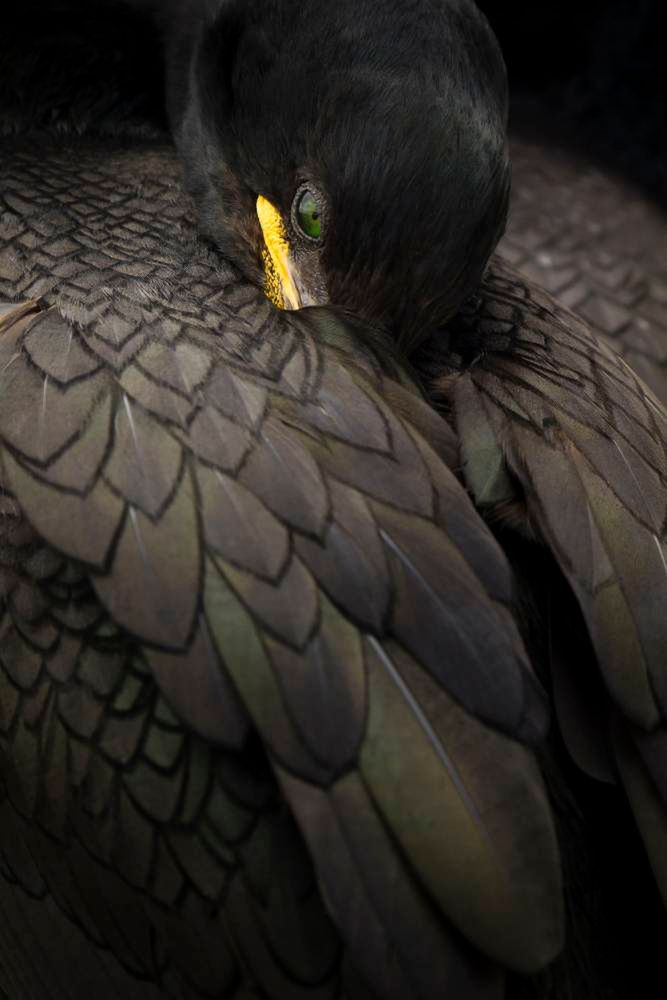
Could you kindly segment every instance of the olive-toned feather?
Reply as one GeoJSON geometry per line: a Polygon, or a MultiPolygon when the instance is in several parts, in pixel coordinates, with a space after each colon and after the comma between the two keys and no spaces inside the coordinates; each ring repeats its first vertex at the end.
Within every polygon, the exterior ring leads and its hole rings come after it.
{"type": "MultiPolygon", "coordinates": [[[[527,970],[539,967],[559,949],[560,924],[557,856],[545,798],[527,798],[526,812],[544,829],[534,858],[514,856],[513,812],[507,812],[508,857],[500,857],[465,783],[458,777],[455,751],[445,749],[414,698],[378,642],[393,634],[470,713],[520,740],[535,740],[545,725],[541,698],[510,620],[501,615],[465,559],[468,535],[462,533],[457,547],[432,520],[436,510],[467,508],[470,502],[443,466],[440,472],[448,491],[442,498],[413,436],[377,397],[369,402],[377,416],[377,445],[369,423],[362,449],[341,441],[337,424],[333,443],[323,429],[318,388],[302,414],[293,401],[289,424],[270,416],[255,430],[253,451],[244,464],[241,481],[290,530],[314,545],[321,543],[326,522],[335,524],[329,481],[339,474],[349,495],[363,498],[383,554],[392,607],[370,637],[337,609],[296,554],[288,555],[276,578],[257,577],[240,549],[230,564],[206,547],[206,539],[225,527],[201,525],[209,507],[196,505],[196,452],[184,452],[170,496],[157,504],[150,487],[158,456],[145,466],[137,460],[145,441],[159,454],[161,433],[170,450],[182,448],[166,427],[137,407],[137,420],[123,393],[111,393],[117,413],[99,477],[124,504],[112,508],[113,554],[90,581],[113,622],[140,642],[190,654],[199,600],[215,652],[204,653],[209,662],[197,691],[203,721],[191,692],[169,680],[163,654],[148,653],[148,662],[161,664],[155,678],[176,711],[208,739],[216,728],[214,696],[220,699],[216,741],[237,743],[238,735],[228,728],[227,687],[206,682],[207,672],[223,671],[239,693],[270,754],[283,769],[314,786],[325,788],[352,769],[359,769],[369,789],[368,810],[379,810],[445,914],[481,949],[503,963],[527,970]],[[418,803],[442,798],[441,815],[431,812],[428,830],[400,833],[418,803]],[[389,470],[380,482],[369,478],[368,451],[389,470]],[[523,863],[532,869],[521,888],[513,882],[523,863]],[[422,739],[425,747],[411,764],[406,748],[418,749],[422,739]],[[393,754],[401,767],[395,775],[388,767],[393,754]],[[133,485],[141,470],[146,472],[146,485],[133,485]],[[428,487],[415,493],[415,475],[428,487]]],[[[27,470],[13,459],[9,479],[19,496],[27,470]]],[[[43,530],[50,545],[67,553],[55,520],[43,530]]],[[[340,383],[363,399],[364,382],[352,379],[340,383]]],[[[470,538],[486,533],[480,521],[468,520],[470,538]]],[[[320,367],[339,363],[316,347],[320,367]]],[[[224,358],[224,338],[218,330],[217,352],[224,358]]],[[[501,561],[501,553],[488,542],[488,554],[501,561]]],[[[212,487],[224,491],[221,469],[212,487]]],[[[76,556],[95,566],[79,546],[76,556]]],[[[331,379],[318,383],[329,395],[331,379]]],[[[345,611],[349,599],[337,595],[345,611]]],[[[170,812],[155,817],[166,823],[170,812]]]]}
{"type": "MultiPolygon", "coordinates": [[[[68,250],[69,279],[41,273],[42,309],[3,322],[0,395],[3,484],[9,506],[5,615],[9,625],[2,660],[3,748],[11,777],[8,807],[59,844],[50,854],[41,846],[36,870],[47,879],[56,861],[74,867],[81,844],[90,890],[68,902],[63,873],[51,889],[58,905],[138,976],[161,983],[169,995],[235,997],[251,987],[277,1000],[301,997],[501,998],[504,967],[533,972],[557,955],[563,940],[561,873],[551,813],[534,754],[548,725],[545,696],[530,666],[513,615],[512,580],[503,554],[447,463],[455,460],[454,436],[381,344],[326,309],[293,317],[278,313],[197,245],[183,249],[174,233],[168,172],[158,156],[161,179],[141,238],[117,216],[113,256],[66,196],[58,210],[72,218],[82,250],[68,250]],[[116,914],[134,906],[132,930],[115,929],[116,914]],[[152,273],[127,274],[139,254],[152,273]]],[[[105,219],[124,184],[136,183],[91,153],[85,165],[55,153],[53,161],[105,219]]],[[[12,278],[12,296],[33,285],[28,261],[23,279],[12,278]]]]}
{"type": "MultiPolygon", "coordinates": [[[[539,537],[551,550],[577,598],[587,626],[606,689],[620,713],[617,727],[622,733],[619,771],[664,891],[664,867],[667,856],[667,830],[659,816],[667,801],[662,777],[667,766],[667,750],[664,739],[667,703],[667,428],[664,408],[624,362],[593,336],[582,323],[497,261],[491,267],[478,299],[453,327],[449,345],[458,368],[442,356],[442,372],[433,387],[451,410],[460,437],[464,476],[478,504],[491,520],[539,537]],[[647,748],[641,757],[632,744],[647,748]]],[[[576,652],[569,663],[555,663],[556,706],[565,716],[560,726],[575,759],[596,776],[609,777],[607,739],[609,711],[597,690],[578,680],[590,667],[578,662],[576,652]],[[595,706],[577,703],[587,693],[599,699],[595,706]],[[602,721],[601,727],[586,718],[592,710],[602,721]],[[586,750],[580,740],[582,726],[590,745],[586,750]]]]}
{"type": "MultiPolygon", "coordinates": [[[[7,914],[0,937],[0,986],[13,997],[144,996],[353,1000],[380,998],[501,1000],[505,968],[532,974],[555,958],[564,943],[563,876],[549,797],[539,768],[550,712],[520,635],[516,581],[490,527],[519,531],[551,551],[579,603],[606,688],[578,677],[555,693],[564,736],[586,726],[571,753],[590,772],[608,779],[612,750],[658,877],[664,883],[665,663],[665,413],[634,375],[576,321],[504,267],[494,263],[478,300],[413,363],[432,397],[428,402],[383,340],[328,309],[281,315],[231,270],[185,238],[192,233],[170,153],[151,148],[107,162],[94,147],[87,154],[49,151],[50,186],[28,150],[0,163],[0,295],[13,304],[0,311],[0,430],[3,494],[0,504],[0,737],[4,797],[0,801],[0,889],[7,914]],[[451,424],[439,417],[431,402],[444,403],[451,424]],[[137,201],[137,175],[150,193],[137,201]]],[[[552,656],[554,673],[576,666],[552,656]]]]}

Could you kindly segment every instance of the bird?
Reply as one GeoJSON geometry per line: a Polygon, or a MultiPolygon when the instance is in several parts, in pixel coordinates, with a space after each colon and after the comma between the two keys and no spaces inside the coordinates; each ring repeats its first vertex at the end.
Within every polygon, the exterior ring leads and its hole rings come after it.
{"type": "Polygon", "coordinates": [[[173,135],[184,165],[186,185],[197,205],[200,231],[252,281],[272,289],[274,302],[292,307],[339,304],[369,323],[388,329],[406,350],[428,330],[446,322],[479,283],[486,261],[504,229],[509,193],[506,73],[500,49],[486,19],[471,0],[421,0],[409,3],[381,0],[300,3],[295,0],[206,3],[161,5],[159,19],[164,37],[167,102],[173,135]]]}
{"type": "MultiPolygon", "coordinates": [[[[564,863],[582,849],[562,828],[573,817],[565,758],[590,782],[625,788],[656,878],[664,894],[665,488],[666,411],[631,370],[579,321],[496,258],[458,285],[450,262],[426,250],[425,281],[446,265],[443,297],[414,304],[385,308],[386,274],[364,300],[338,297],[323,253],[318,283],[296,268],[290,209],[270,187],[250,186],[247,241],[229,250],[229,225],[205,227],[218,211],[191,179],[202,243],[168,150],[17,141],[0,163],[0,404],[3,632],[0,678],[2,764],[0,985],[9,997],[200,997],[493,998],[522,996],[570,950],[561,997],[574,982],[597,989],[599,972],[579,969],[577,930],[564,863]],[[289,311],[290,275],[296,294],[327,297],[289,311]]],[[[628,837],[630,870],[643,848],[628,837]]],[[[504,180],[493,222],[502,229],[504,180]]]]}

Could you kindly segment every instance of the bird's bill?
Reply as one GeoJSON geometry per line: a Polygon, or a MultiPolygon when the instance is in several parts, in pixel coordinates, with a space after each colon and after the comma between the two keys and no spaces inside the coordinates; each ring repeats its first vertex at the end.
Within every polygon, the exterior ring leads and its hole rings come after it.
{"type": "Polygon", "coordinates": [[[295,281],[285,225],[279,211],[266,199],[260,195],[257,200],[257,212],[265,243],[265,247],[262,255],[265,274],[265,291],[269,299],[279,308],[296,310],[307,303],[303,302],[295,281]]]}

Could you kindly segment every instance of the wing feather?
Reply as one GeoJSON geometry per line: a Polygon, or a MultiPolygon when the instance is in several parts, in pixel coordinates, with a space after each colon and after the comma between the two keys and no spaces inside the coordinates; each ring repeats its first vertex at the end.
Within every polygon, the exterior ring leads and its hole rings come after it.
{"type": "MultiPolygon", "coordinates": [[[[434,445],[449,457],[450,433],[406,381],[392,395],[413,401],[414,425],[405,404],[393,413],[381,395],[394,383],[372,356],[350,342],[341,321],[317,317],[318,337],[328,321],[336,348],[309,333],[307,320],[284,328],[280,349],[260,350],[245,319],[197,336],[171,303],[169,338],[160,347],[158,376],[150,339],[124,367],[147,375],[131,379],[133,402],[115,388],[104,352],[94,373],[117,430],[100,449],[98,437],[75,432],[71,443],[45,456],[39,474],[15,448],[4,455],[12,487],[33,525],[62,556],[81,559],[83,575],[117,630],[142,648],[143,667],[183,726],[242,761],[252,728],[259,735],[312,854],[323,893],[346,940],[348,955],[379,995],[430,998],[454,988],[457,996],[498,998],[503,985],[490,960],[527,972],[545,965],[561,948],[563,921],[558,853],[549,808],[532,750],[547,729],[545,703],[511,616],[511,579],[502,554],[452,473],[421,435],[432,432],[434,445]],[[156,376],[182,395],[174,374],[185,353],[195,351],[198,374],[187,421],[173,421],[155,403],[156,376]],[[196,419],[201,406],[226,413],[244,439],[244,457],[235,469],[224,446],[215,452],[220,422],[196,419]],[[83,477],[96,461],[94,480],[73,500],[59,471],[68,447],[77,447],[83,477]],[[58,512],[73,501],[86,532],[62,522],[58,512]],[[263,405],[236,406],[234,400],[260,397],[263,405]],[[365,944],[364,928],[372,927],[373,948],[365,944]]],[[[119,789],[114,767],[136,759],[144,729],[108,727],[84,768],[101,853],[137,884],[154,877],[156,843],[142,838],[146,821],[168,830],[195,792],[139,759],[119,789]],[[116,827],[106,825],[103,806],[114,788],[116,827]]],[[[174,832],[164,840],[183,874],[202,896],[222,894],[230,879],[194,838],[174,832]]],[[[253,924],[237,887],[228,898],[250,948],[253,924]]],[[[32,327],[30,365],[50,365],[52,357],[32,327]]],[[[69,722],[80,728],[94,714],[75,701],[69,722]]],[[[76,424],[71,398],[62,392],[49,405],[69,407],[67,427],[76,424]]],[[[45,331],[70,323],[51,309],[45,331]]],[[[160,892],[171,892],[166,859],[160,892]]],[[[109,341],[112,318],[107,310],[103,333],[109,341]]]]}
{"type": "MultiPolygon", "coordinates": [[[[617,764],[664,895],[667,836],[664,819],[667,761],[664,737],[667,714],[667,413],[634,373],[579,322],[501,263],[494,263],[472,317],[463,317],[453,336],[465,358],[465,335],[483,341],[485,326],[499,309],[513,317],[504,343],[478,355],[474,364],[440,376],[433,386],[452,408],[461,443],[464,477],[479,506],[491,520],[538,539],[551,550],[581,609],[608,695],[618,711],[614,740],[617,764]],[[512,520],[508,511],[523,510],[522,517],[512,520]]],[[[576,661],[586,644],[568,662],[554,661],[556,700],[563,734],[573,755],[589,772],[608,779],[606,722],[610,710],[597,686],[584,683],[585,667],[576,661]],[[595,704],[577,704],[577,698],[598,698],[595,704]]],[[[553,623],[556,629],[569,628],[565,621],[553,623]]]]}

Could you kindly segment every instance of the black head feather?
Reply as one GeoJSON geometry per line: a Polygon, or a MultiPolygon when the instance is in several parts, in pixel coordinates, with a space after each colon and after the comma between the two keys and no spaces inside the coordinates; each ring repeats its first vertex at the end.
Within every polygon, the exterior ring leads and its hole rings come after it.
{"type": "Polygon", "coordinates": [[[193,65],[191,97],[181,144],[194,176],[205,228],[226,254],[256,274],[261,237],[254,216],[254,199],[263,193],[288,220],[295,193],[304,181],[314,183],[325,195],[328,225],[316,257],[328,299],[386,327],[408,347],[448,319],[475,287],[504,226],[509,189],[509,169],[506,145],[507,92],[504,62],[489,25],[471,0],[309,0],[265,0],[253,4],[227,3],[202,33],[193,65]]]}

